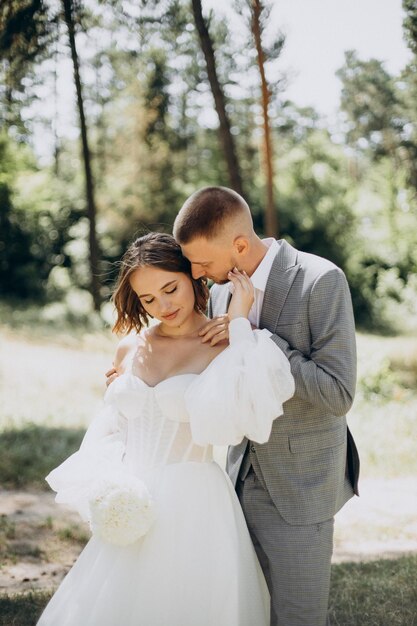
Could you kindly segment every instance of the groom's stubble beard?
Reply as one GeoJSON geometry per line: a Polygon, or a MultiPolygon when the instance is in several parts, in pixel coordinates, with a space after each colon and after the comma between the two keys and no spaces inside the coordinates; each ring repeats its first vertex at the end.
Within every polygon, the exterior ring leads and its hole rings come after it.
{"type": "Polygon", "coordinates": [[[230,282],[229,277],[228,279],[227,274],[233,270],[234,266],[232,266],[227,272],[225,276],[221,278],[220,277],[208,276],[207,277],[208,279],[212,281],[216,284],[220,285],[224,285],[230,282]]]}
{"type": "Polygon", "coordinates": [[[220,285],[224,285],[229,283],[229,281],[227,280],[214,280],[212,279],[215,284],[220,285]]]}
{"type": "Polygon", "coordinates": [[[234,268],[241,269],[238,266],[239,262],[237,257],[233,254],[231,254],[225,264],[227,269],[225,271],[222,277],[208,277],[215,283],[220,285],[224,285],[230,282],[230,279],[228,278],[228,274],[233,271],[234,268]]]}

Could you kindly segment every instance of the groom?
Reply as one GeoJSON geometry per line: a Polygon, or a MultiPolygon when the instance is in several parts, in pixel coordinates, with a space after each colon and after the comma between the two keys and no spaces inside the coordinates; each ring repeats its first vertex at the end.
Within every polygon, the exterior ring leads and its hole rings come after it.
{"type": "Polygon", "coordinates": [[[231,296],[226,273],[235,266],[249,275],[255,288],[255,301],[248,316],[253,326],[271,331],[271,338],[288,357],[296,385],[295,396],[284,405],[284,415],[275,420],[270,440],[265,445],[245,440],[229,449],[227,470],[238,494],[255,548],[271,593],[271,626],[324,626],[329,623],[327,616],[333,536],[334,515],[357,490],[359,459],[345,416],[353,401],[356,376],[356,357],[354,323],[349,289],[343,272],[331,262],[317,256],[298,251],[284,240],[260,239],[254,231],[250,210],[244,199],[234,191],[221,187],[207,187],[196,192],[184,203],[175,220],[173,233],[191,264],[194,278],[205,276],[214,281],[210,297],[210,317],[216,318],[206,326],[204,340],[214,343],[228,335],[223,322],[231,296]]]}

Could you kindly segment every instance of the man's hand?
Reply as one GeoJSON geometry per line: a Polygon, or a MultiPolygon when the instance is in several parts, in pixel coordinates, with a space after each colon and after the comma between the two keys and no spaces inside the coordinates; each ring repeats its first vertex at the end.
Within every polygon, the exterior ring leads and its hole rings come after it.
{"type": "Polygon", "coordinates": [[[119,375],[114,367],[113,367],[105,373],[106,379],[106,386],[108,387],[119,375]]]}
{"type": "Polygon", "coordinates": [[[202,343],[210,343],[211,346],[214,346],[222,342],[228,342],[229,336],[228,328],[229,324],[229,318],[227,314],[225,314],[214,318],[207,323],[199,332],[199,334],[202,338],[202,343]]]}

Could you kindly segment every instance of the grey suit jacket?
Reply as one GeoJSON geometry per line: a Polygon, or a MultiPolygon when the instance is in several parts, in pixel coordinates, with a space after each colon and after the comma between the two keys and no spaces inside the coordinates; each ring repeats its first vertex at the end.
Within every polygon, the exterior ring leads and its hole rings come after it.
{"type": "MultiPolygon", "coordinates": [[[[354,320],[348,284],[342,270],[329,261],[314,255],[297,251],[284,240],[279,240],[280,247],[273,264],[267,283],[260,320],[260,328],[266,328],[273,333],[271,338],[288,357],[295,382],[295,396],[284,404],[284,414],[274,421],[270,440],[264,444],[250,443],[250,455],[256,454],[256,461],[268,490],[279,512],[288,523],[296,525],[316,523],[331,518],[357,490],[359,459],[355,444],[346,424],[346,414],[353,402],[356,379],[356,353],[354,320]]],[[[226,285],[214,285],[211,290],[209,312],[212,317],[226,312],[231,295],[226,285]]],[[[227,470],[235,485],[248,443],[245,438],[240,445],[229,447],[227,470]]]]}

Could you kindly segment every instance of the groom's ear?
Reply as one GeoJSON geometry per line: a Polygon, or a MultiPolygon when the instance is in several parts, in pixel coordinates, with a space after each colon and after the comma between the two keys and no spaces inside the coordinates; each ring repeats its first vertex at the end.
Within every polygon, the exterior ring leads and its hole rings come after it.
{"type": "Polygon", "coordinates": [[[237,237],[236,237],[233,243],[235,249],[239,255],[244,255],[248,252],[249,248],[249,242],[247,238],[243,236],[239,236],[237,237]]]}

